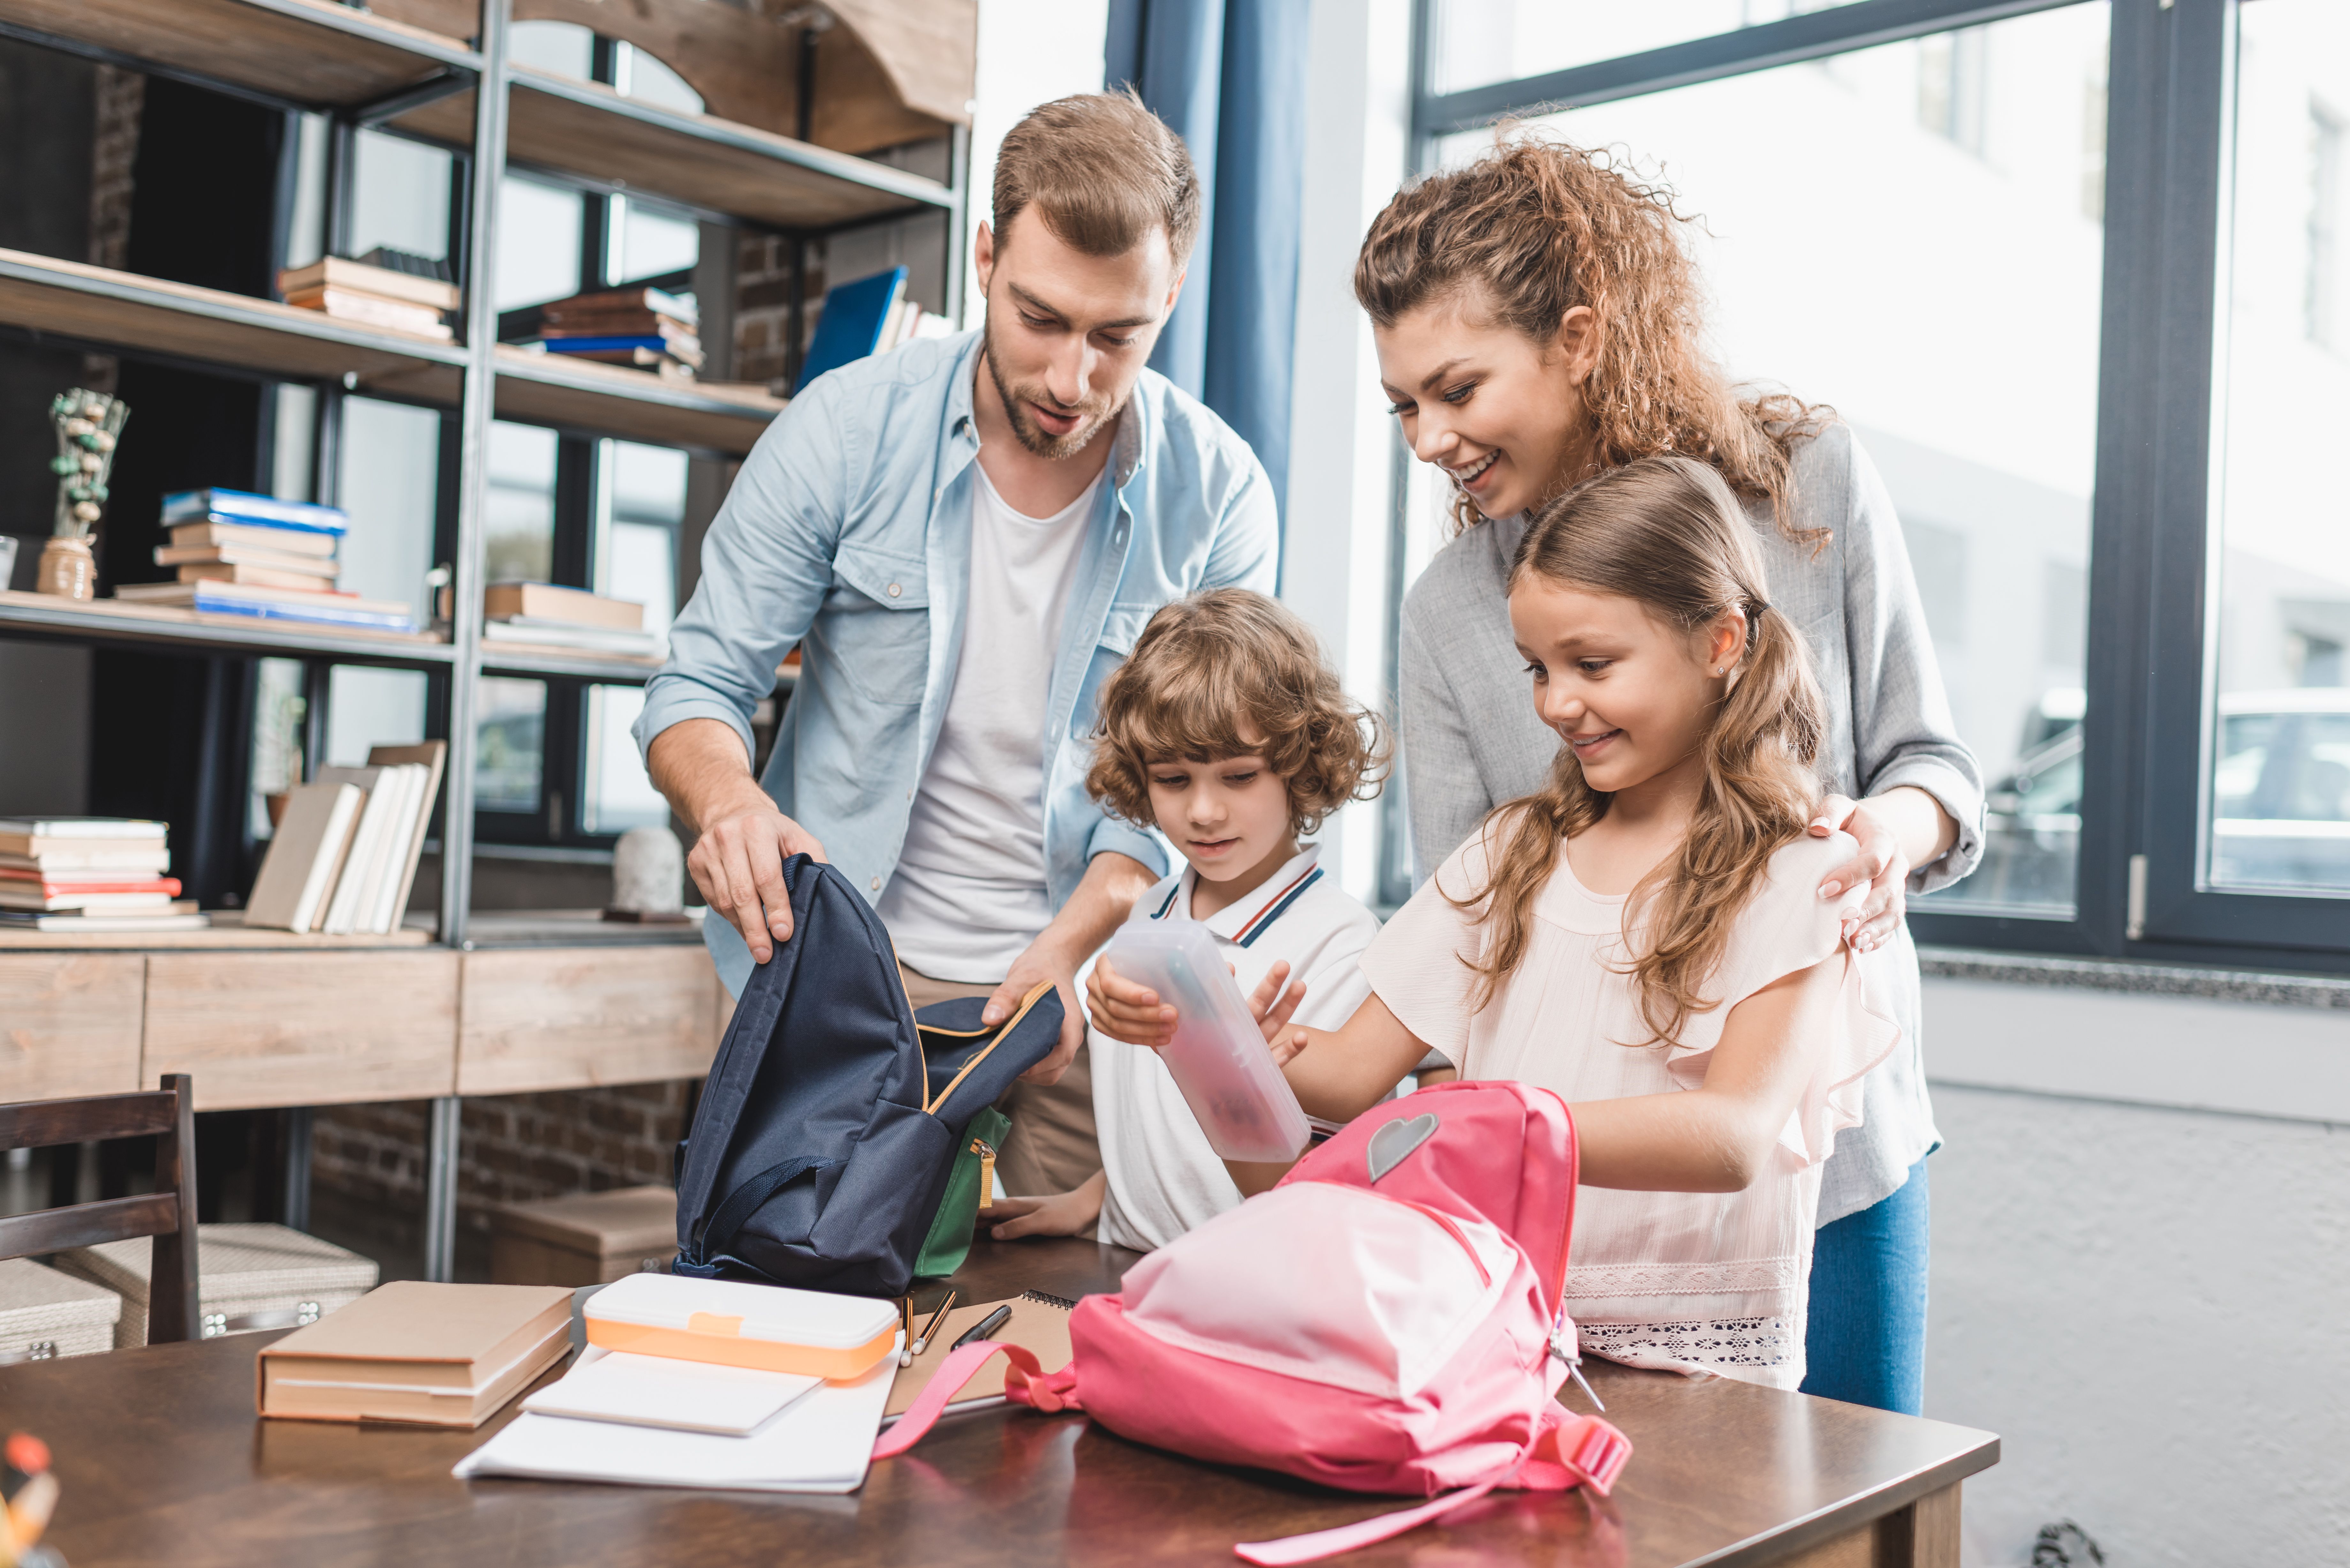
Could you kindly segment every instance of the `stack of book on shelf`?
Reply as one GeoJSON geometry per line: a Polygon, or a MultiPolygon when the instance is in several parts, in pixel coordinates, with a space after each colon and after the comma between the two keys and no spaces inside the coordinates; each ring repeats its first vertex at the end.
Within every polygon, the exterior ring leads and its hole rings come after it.
{"type": "Polygon", "coordinates": [[[316,779],[291,791],[246,906],[245,926],[332,935],[387,935],[398,929],[404,915],[439,788],[447,745],[438,740],[414,745],[374,747],[366,766],[320,768],[316,779]]]}
{"type": "Polygon", "coordinates": [[[282,270],[278,275],[279,294],[287,304],[360,325],[448,342],[453,337],[443,313],[459,307],[461,292],[447,279],[445,263],[379,246],[359,261],[330,255],[302,267],[282,270]]]}
{"type": "Polygon", "coordinates": [[[544,582],[491,584],[484,591],[484,640],[653,657],[662,653],[661,639],[643,628],[643,606],[544,582]]]}
{"type": "Polygon", "coordinates": [[[124,602],[183,607],[207,613],[379,630],[415,631],[412,606],[394,601],[366,599],[338,588],[339,544],[348,528],[348,513],[335,507],[214,488],[166,494],[161,513],[172,543],[154,551],[156,564],[176,567],[178,582],[120,585],[115,597],[124,602]]]}
{"type": "Polygon", "coordinates": [[[539,306],[537,345],[546,352],[650,369],[667,379],[691,380],[706,362],[698,331],[698,307],[692,300],[655,288],[642,286],[584,294],[539,306]]]}
{"type": "Polygon", "coordinates": [[[181,883],[164,875],[169,864],[166,824],[139,819],[68,817],[64,818],[0,818],[0,931],[129,933],[203,929],[209,922],[192,901],[180,900],[181,883]]]}
{"type": "Polygon", "coordinates": [[[927,311],[917,302],[906,297],[907,269],[903,265],[831,287],[827,292],[796,384],[804,388],[823,373],[854,360],[886,352],[919,338],[950,336],[955,328],[948,318],[927,311]]]}

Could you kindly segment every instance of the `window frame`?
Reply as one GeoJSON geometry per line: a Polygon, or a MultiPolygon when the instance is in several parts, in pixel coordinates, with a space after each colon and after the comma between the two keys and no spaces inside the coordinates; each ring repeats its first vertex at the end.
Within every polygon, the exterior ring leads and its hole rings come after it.
{"type": "MultiPolygon", "coordinates": [[[[2109,0],[2103,277],[2088,587],[2083,796],[2074,909],[2071,918],[1978,913],[1912,905],[1908,923],[1924,943],[2059,954],[2350,973],[2350,898],[2219,891],[2201,885],[2212,701],[2216,520],[2210,491],[2230,164],[2237,7],[2254,0],[2109,0]],[[2178,625],[2199,628],[2194,638],[2158,634],[2178,625]]],[[[1611,101],[1995,22],[2091,0],[1862,0],[1611,59],[1442,94],[1432,91],[1439,0],[1415,0],[1410,172],[1430,170],[1438,140],[1504,117],[1611,101]]],[[[1403,812],[1383,811],[1382,896],[1391,896],[1403,812]]],[[[1404,484],[1397,484],[1391,521],[1391,559],[1401,562],[1409,519],[1404,484]]],[[[1403,589],[1399,568],[1389,606],[1390,659],[1403,589]]]]}

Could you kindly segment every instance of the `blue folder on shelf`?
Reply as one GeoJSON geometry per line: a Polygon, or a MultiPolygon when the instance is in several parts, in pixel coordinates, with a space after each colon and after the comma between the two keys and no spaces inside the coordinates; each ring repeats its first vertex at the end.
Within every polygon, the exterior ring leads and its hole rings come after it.
{"type": "Polygon", "coordinates": [[[825,372],[874,353],[888,321],[903,298],[908,275],[902,265],[871,275],[831,287],[827,292],[816,329],[796,381],[795,389],[805,389],[825,372]]]}

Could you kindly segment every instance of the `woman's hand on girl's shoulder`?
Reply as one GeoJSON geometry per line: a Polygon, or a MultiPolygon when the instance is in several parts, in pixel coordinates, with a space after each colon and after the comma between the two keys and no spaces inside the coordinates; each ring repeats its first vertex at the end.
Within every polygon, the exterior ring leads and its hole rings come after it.
{"type": "Polygon", "coordinates": [[[1164,1002],[1152,989],[1118,975],[1106,957],[1097,961],[1087,981],[1087,1008],[1093,1028],[1113,1040],[1155,1049],[1171,1042],[1179,1010],[1164,1002]]]}

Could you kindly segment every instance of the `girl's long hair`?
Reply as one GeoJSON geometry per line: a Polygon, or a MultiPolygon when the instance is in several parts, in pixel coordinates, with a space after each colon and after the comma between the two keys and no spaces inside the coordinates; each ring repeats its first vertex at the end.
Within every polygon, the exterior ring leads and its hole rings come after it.
{"type": "MultiPolygon", "coordinates": [[[[1500,319],[1541,347],[1555,345],[1568,310],[1588,306],[1598,319],[1599,354],[1581,392],[1604,469],[1664,452],[1696,458],[1714,467],[1739,494],[1770,503],[1777,528],[1791,541],[1817,545],[1826,531],[1797,527],[1793,508],[1792,452],[1834,416],[1787,393],[1734,388],[1702,349],[1703,298],[1698,273],[1681,243],[1682,214],[1669,186],[1644,179],[1606,150],[1579,148],[1523,124],[1503,123],[1493,148],[1467,167],[1434,173],[1400,191],[1374,222],[1359,252],[1353,283],[1359,304],[1383,329],[1425,304],[1470,290],[1480,292],[1500,319]]],[[[1482,520],[1472,498],[1457,489],[1451,504],[1458,532],[1482,520]]]]}
{"type": "MultiPolygon", "coordinates": [[[[1734,613],[1747,620],[1747,645],[1700,743],[1704,777],[1692,824],[1679,850],[1638,883],[1627,907],[1627,931],[1645,925],[1630,965],[1651,1043],[1674,1043],[1690,1014],[1711,1008],[1701,992],[1720,963],[1733,921],[1762,880],[1773,852],[1804,832],[1822,794],[1814,763],[1825,732],[1824,704],[1801,634],[1771,605],[1757,541],[1730,489],[1711,466],[1682,457],[1650,457],[1608,471],[1544,506],[1529,527],[1512,565],[1511,586],[1532,576],[1634,599],[1665,627],[1692,634],[1734,613]]],[[[1571,747],[1562,745],[1544,789],[1499,807],[1485,820],[1486,885],[1450,902],[1473,913],[1486,929],[1476,1002],[1480,1008],[1526,954],[1534,899],[1557,866],[1565,840],[1601,820],[1613,797],[1591,788],[1571,747]]]]}

